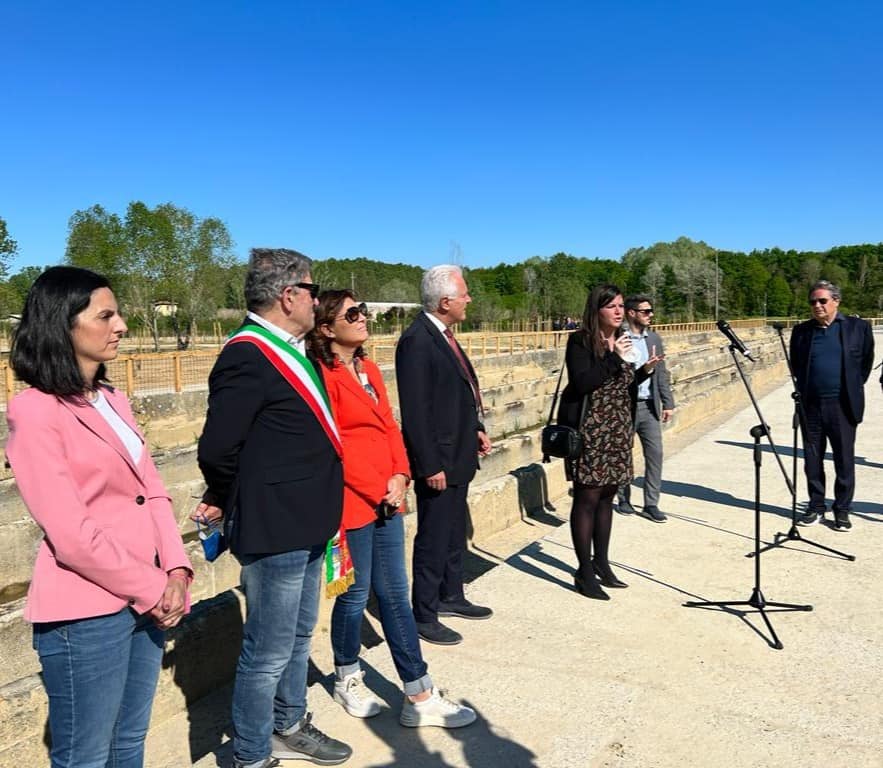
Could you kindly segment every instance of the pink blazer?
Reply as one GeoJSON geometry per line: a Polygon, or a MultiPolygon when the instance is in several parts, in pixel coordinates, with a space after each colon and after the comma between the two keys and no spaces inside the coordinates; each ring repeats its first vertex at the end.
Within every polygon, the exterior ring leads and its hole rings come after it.
{"type": "MultiPolygon", "coordinates": [[[[45,534],[39,546],[24,617],[32,623],[67,620],[112,614],[128,605],[143,614],[159,602],[167,581],[167,572],[180,567],[191,569],[173,513],[171,501],[145,445],[137,466],[108,422],[90,404],[61,398],[30,388],[17,395],[8,405],[9,434],[6,451],[20,492],[30,512],[45,534]]],[[[125,394],[107,387],[102,389],[113,410],[141,436],[125,394]]]]}

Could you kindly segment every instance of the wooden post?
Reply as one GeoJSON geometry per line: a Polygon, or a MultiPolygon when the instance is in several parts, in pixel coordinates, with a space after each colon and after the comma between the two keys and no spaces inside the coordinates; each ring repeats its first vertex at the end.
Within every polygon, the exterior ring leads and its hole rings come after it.
{"type": "Polygon", "coordinates": [[[174,391],[179,394],[182,390],[182,374],[180,354],[176,352],[172,355],[173,363],[174,387],[174,391]]]}
{"type": "Polygon", "coordinates": [[[126,386],[127,396],[131,398],[134,394],[135,385],[134,372],[134,358],[130,355],[125,359],[126,386]]]}
{"type": "Polygon", "coordinates": [[[482,336],[482,356],[485,357],[487,356],[487,336],[486,334],[482,336]]]}
{"type": "Polygon", "coordinates": [[[6,402],[7,406],[14,396],[15,388],[15,384],[13,371],[8,362],[3,362],[4,371],[6,402]]]}

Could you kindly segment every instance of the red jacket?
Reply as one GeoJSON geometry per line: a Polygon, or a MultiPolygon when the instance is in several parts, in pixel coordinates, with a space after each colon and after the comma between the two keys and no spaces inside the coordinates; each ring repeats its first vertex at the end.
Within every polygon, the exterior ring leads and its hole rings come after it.
{"type": "Polygon", "coordinates": [[[372,361],[363,358],[361,362],[362,369],[378,396],[376,403],[346,368],[338,363],[331,369],[323,368],[326,386],[343,447],[344,496],[343,513],[343,524],[346,529],[360,528],[376,520],[375,509],[387,491],[387,482],[392,475],[400,473],[410,477],[410,470],[401,433],[394,419],[380,370],[372,361]]]}

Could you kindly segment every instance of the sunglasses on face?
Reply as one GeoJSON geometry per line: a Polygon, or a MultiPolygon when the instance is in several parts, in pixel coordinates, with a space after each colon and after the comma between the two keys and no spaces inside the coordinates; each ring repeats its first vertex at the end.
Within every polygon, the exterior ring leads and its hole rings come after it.
{"type": "Polygon", "coordinates": [[[367,319],[369,316],[369,312],[366,304],[364,302],[350,307],[342,314],[338,316],[346,320],[346,322],[351,324],[356,322],[359,319],[360,315],[365,317],[367,319]]]}
{"type": "Polygon", "coordinates": [[[294,284],[294,287],[309,291],[311,299],[316,299],[320,292],[320,285],[315,283],[299,282],[294,284]]]}
{"type": "Polygon", "coordinates": [[[639,308],[635,310],[637,312],[645,315],[649,315],[654,314],[654,310],[651,308],[639,308]]]}
{"type": "Polygon", "coordinates": [[[816,298],[814,299],[809,299],[809,305],[814,306],[817,304],[825,305],[829,302],[829,298],[816,298]]]}

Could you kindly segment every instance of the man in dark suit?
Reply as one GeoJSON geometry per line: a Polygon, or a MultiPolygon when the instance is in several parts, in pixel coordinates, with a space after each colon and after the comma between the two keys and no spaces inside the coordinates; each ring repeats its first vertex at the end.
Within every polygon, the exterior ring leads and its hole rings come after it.
{"type": "Polygon", "coordinates": [[[249,311],[244,324],[227,342],[210,375],[208,411],[197,457],[208,487],[194,516],[198,520],[219,520],[223,514],[230,547],[242,566],[241,582],[246,598],[247,613],[233,696],[234,766],[241,768],[269,768],[278,764],[276,758],[309,760],[326,766],[345,762],[353,750],[316,729],[306,709],[307,671],[311,637],[318,613],[321,575],[326,542],[335,534],[341,521],[343,487],[339,437],[326,402],[320,368],[306,358],[303,337],[311,330],[318,286],[311,283],[309,258],[295,251],[284,249],[252,249],[244,290],[249,311]]]}
{"type": "Polygon", "coordinates": [[[414,543],[412,601],[418,632],[425,641],[449,646],[463,641],[461,635],[438,621],[439,615],[481,620],[490,617],[493,611],[466,601],[463,589],[462,558],[466,543],[467,498],[468,486],[478,468],[478,457],[486,455],[492,447],[483,425],[480,392],[475,371],[452,334],[451,327],[465,319],[467,306],[471,300],[460,269],[449,264],[431,268],[424,274],[421,286],[423,310],[401,336],[396,349],[396,373],[404,438],[415,483],[418,506],[418,528],[414,543]]]}
{"type": "MultiPolygon", "coordinates": [[[[648,379],[637,386],[637,397],[633,421],[634,431],[641,442],[645,465],[643,490],[644,500],[642,515],[655,522],[662,523],[668,519],[658,507],[662,478],[663,445],[661,424],[671,420],[675,407],[665,360],[661,359],[648,379]]],[[[663,342],[658,334],[650,328],[653,317],[652,302],[647,295],[636,294],[625,298],[627,330],[638,358],[634,363],[636,369],[643,365],[652,355],[664,356],[663,342]]],[[[618,511],[623,514],[634,514],[636,510],[630,503],[631,485],[624,485],[619,490],[618,511]]]]}
{"type": "Polygon", "coordinates": [[[831,445],[835,469],[834,501],[833,508],[835,530],[848,531],[851,527],[849,513],[855,488],[854,448],[857,425],[862,421],[864,410],[864,385],[869,376],[873,362],[874,346],[871,328],[868,322],[857,317],[845,316],[838,311],[842,293],[836,285],[824,280],[814,284],[808,294],[813,318],[794,327],[790,341],[790,358],[805,417],[804,444],[804,466],[809,494],[808,510],[797,522],[801,525],[812,525],[825,516],[825,478],[823,461],[828,441],[831,445]]]}

